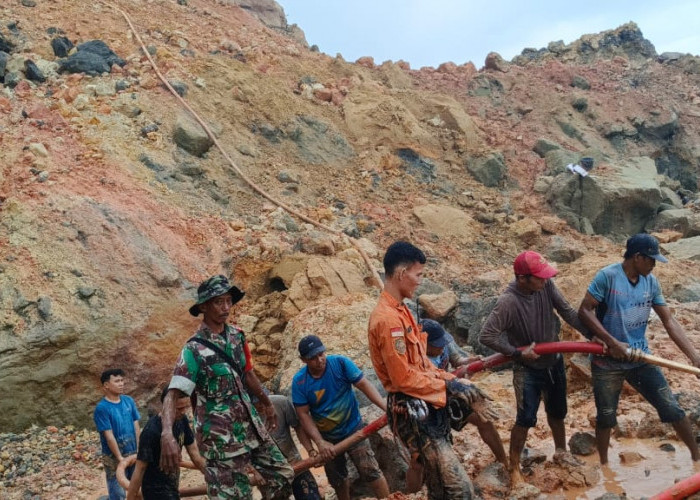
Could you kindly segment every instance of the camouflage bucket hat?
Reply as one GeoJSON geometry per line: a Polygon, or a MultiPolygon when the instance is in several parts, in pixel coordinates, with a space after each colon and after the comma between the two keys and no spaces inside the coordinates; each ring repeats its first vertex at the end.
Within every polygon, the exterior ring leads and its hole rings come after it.
{"type": "Polygon", "coordinates": [[[195,304],[188,309],[192,316],[197,316],[200,314],[199,305],[213,298],[229,293],[232,298],[232,303],[235,304],[241,300],[245,294],[238,288],[230,283],[224,275],[218,275],[210,278],[200,284],[197,290],[197,300],[195,304]]]}

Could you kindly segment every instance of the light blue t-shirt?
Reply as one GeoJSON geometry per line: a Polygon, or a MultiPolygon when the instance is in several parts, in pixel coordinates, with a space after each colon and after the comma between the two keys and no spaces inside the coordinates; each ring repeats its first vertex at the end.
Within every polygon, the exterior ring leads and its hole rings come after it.
{"type": "Polygon", "coordinates": [[[358,402],[353,392],[353,385],[362,379],[363,373],[350,358],[339,355],[328,355],[325,372],[320,378],[314,378],[309,372],[306,366],[296,373],[292,382],[292,400],[295,406],[309,405],[311,415],[322,437],[326,440],[336,442],[345,438],[357,429],[361,424],[361,419],[358,402]]]}
{"type": "Polygon", "coordinates": [[[134,421],[140,420],[140,415],[132,398],[121,394],[119,403],[113,403],[104,398],[97,404],[93,417],[100,436],[103,455],[113,456],[102,431],[111,430],[122,454],[124,456],[137,453],[137,444],[134,426],[134,421]]]}
{"type": "MultiPolygon", "coordinates": [[[[599,303],[596,312],[596,316],[606,330],[618,341],[628,343],[631,348],[640,349],[645,353],[649,353],[649,347],[645,333],[651,309],[654,305],[662,306],[666,305],[659,282],[653,274],[646,276],[639,275],[637,284],[632,284],[627,277],[620,262],[607,266],[598,272],[587,290],[599,303]]],[[[593,356],[592,360],[598,367],[613,369],[638,367],[644,363],[627,363],[618,361],[609,357],[593,356]]]]}

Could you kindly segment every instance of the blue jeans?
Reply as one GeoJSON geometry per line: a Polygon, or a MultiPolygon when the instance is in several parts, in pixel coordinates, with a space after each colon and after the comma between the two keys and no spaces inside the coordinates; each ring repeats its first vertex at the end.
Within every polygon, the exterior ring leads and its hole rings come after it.
{"type": "Polygon", "coordinates": [[[519,364],[514,365],[513,372],[513,382],[517,405],[516,425],[526,428],[534,427],[537,422],[537,414],[541,400],[544,400],[546,414],[550,417],[559,420],[563,420],[567,413],[567,401],[566,397],[567,385],[563,357],[560,356],[553,366],[548,368],[538,369],[519,364]]]}
{"type": "MultiPolygon", "coordinates": [[[[104,467],[109,500],[122,500],[126,499],[126,492],[119,484],[116,475],[116,470],[117,464],[116,459],[110,456],[103,455],[102,460],[104,467]]],[[[131,466],[125,470],[126,477],[130,479],[133,473],[135,467],[131,466]]]]}
{"type": "Polygon", "coordinates": [[[595,402],[597,410],[596,423],[597,427],[603,429],[614,428],[617,424],[616,415],[621,389],[625,380],[644,397],[656,410],[662,423],[674,423],[681,420],[685,417],[685,413],[674,397],[662,372],[657,366],[646,364],[635,368],[623,369],[604,369],[592,364],[592,377],[595,402]]]}

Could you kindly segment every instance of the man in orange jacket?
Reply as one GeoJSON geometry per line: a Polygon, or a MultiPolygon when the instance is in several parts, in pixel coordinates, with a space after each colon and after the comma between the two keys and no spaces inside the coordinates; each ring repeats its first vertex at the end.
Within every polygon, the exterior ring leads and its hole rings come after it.
{"type": "Polygon", "coordinates": [[[467,381],[437,368],[431,363],[426,354],[427,335],[421,330],[403,300],[412,297],[422,278],[426,257],[421,250],[407,242],[399,241],[388,247],[383,261],[386,275],[385,287],[370,317],[368,334],[371,359],[378,377],[388,393],[387,412],[390,426],[406,446],[411,454],[411,462],[406,479],[408,492],[418,491],[423,484],[423,467],[430,499],[472,499],[473,489],[470,480],[451,446],[450,418],[447,408],[448,396],[460,397],[471,403],[484,395],[467,381]]]}

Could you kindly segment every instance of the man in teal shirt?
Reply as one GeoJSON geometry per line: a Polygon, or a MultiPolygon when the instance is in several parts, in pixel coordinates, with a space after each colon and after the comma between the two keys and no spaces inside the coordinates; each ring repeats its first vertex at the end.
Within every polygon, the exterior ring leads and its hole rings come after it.
{"type": "Polygon", "coordinates": [[[348,357],[337,355],[326,356],[326,349],[319,337],[310,334],[299,341],[300,356],[305,365],[293,378],[292,387],[292,400],[295,406],[303,429],[316,444],[322,458],[327,461],[324,466],[329,482],[340,500],[350,500],[350,487],[346,462],[346,454],[350,456],[362,479],[369,483],[377,498],[386,498],[389,494],[388,484],[375,458],[368,441],[364,440],[348,449],[347,452],[336,456],[333,445],[345,439],[363,426],[358,403],[353,391],[353,386],[357,387],[378,407],[386,412],[386,401],[369,381],[365,379],[361,370],[348,357]]]}
{"type": "Polygon", "coordinates": [[[596,337],[606,344],[608,352],[614,359],[594,355],[591,364],[594,395],[597,410],[596,425],[596,439],[601,464],[607,464],[610,432],[617,424],[616,415],[622,384],[626,380],[656,409],[662,422],[671,423],[679,436],[688,448],[694,461],[700,460],[700,454],[689,420],[675,399],[661,370],[657,367],[644,362],[634,362],[629,355],[629,348],[649,353],[646,330],[651,308],[655,311],[672,340],[691,361],[694,366],[700,367],[700,356],[688,339],[679,323],[674,319],[666,303],[657,279],[651,272],[657,262],[667,263],[667,259],[660,254],[658,242],[652,235],[638,234],[628,238],[623,262],[609,265],[598,272],[589,287],[578,311],[580,319],[596,337]]]}

